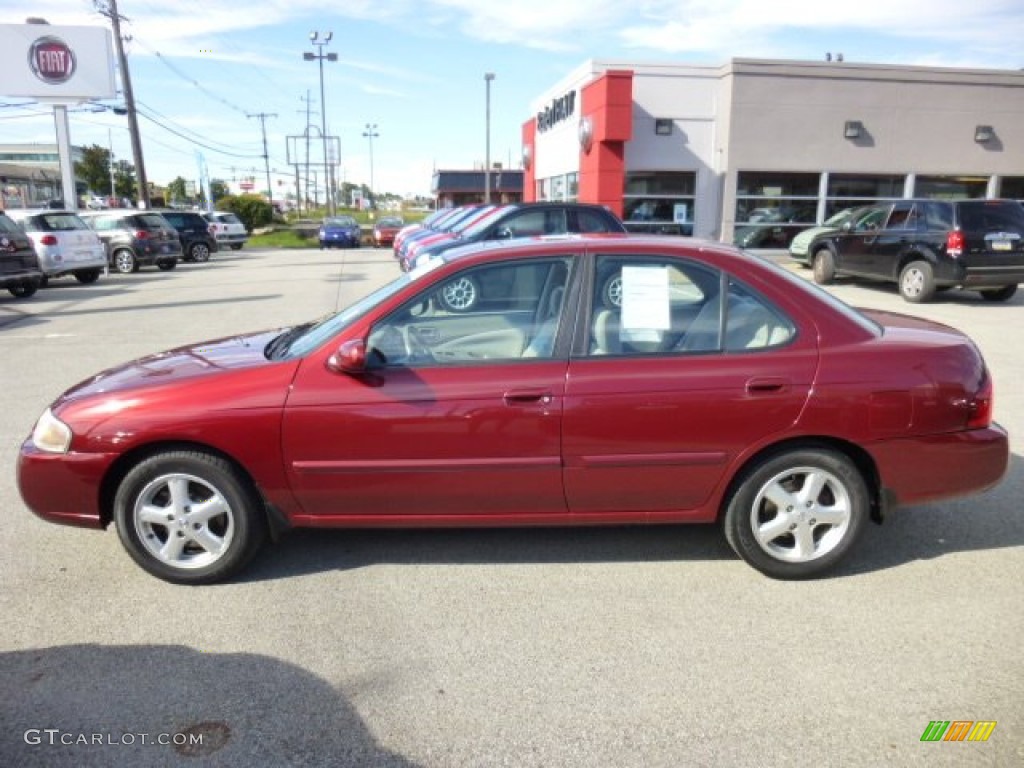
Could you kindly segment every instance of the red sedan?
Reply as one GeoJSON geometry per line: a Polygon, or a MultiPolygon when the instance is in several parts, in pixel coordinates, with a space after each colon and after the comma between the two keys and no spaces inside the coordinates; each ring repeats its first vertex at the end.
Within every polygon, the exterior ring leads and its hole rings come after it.
{"type": "Polygon", "coordinates": [[[1008,465],[1008,435],[992,421],[993,383],[976,345],[956,329],[897,314],[855,311],[807,281],[728,246],[683,239],[599,236],[487,244],[449,252],[334,315],[308,325],[216,341],[157,354],[99,374],[64,393],[44,413],[19,453],[18,484],[27,506],[45,520],[99,529],[113,522],[128,553],[149,573],[179,583],[210,583],[238,572],[273,530],[299,526],[483,526],[722,522],[729,544],[750,565],[775,578],[808,578],[834,566],[850,551],[869,519],[880,523],[889,508],[980,492],[998,483],[1008,465]],[[440,299],[455,286],[468,300],[455,305],[440,299]]]}
{"type": "Polygon", "coordinates": [[[405,225],[403,220],[398,217],[385,217],[376,222],[373,228],[373,238],[375,247],[380,247],[394,244],[395,238],[398,233],[405,225]]]}

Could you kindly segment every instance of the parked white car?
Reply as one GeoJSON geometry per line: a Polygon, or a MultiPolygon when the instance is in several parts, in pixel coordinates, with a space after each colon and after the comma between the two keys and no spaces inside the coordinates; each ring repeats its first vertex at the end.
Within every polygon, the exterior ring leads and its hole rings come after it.
{"type": "Polygon", "coordinates": [[[211,223],[211,228],[219,247],[227,246],[234,250],[240,250],[248,239],[248,235],[245,225],[235,214],[228,212],[214,211],[201,214],[211,223]]]}
{"type": "Polygon", "coordinates": [[[7,210],[8,216],[22,228],[33,242],[45,280],[71,274],[82,284],[94,283],[107,268],[108,263],[105,245],[95,232],[74,212],[65,210],[42,209],[32,210],[7,210]]]}

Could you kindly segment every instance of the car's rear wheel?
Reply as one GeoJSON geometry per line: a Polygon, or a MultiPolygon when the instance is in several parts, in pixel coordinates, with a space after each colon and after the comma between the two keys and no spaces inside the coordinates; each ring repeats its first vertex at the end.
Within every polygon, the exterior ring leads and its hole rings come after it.
{"type": "Polygon", "coordinates": [[[606,279],[601,289],[602,302],[605,307],[618,309],[622,307],[622,301],[623,285],[621,275],[617,273],[606,279]]]}
{"type": "Polygon", "coordinates": [[[235,251],[242,249],[243,245],[241,244],[231,244],[230,247],[233,250],[237,250],[235,251]]]}
{"type": "Polygon", "coordinates": [[[16,298],[22,299],[31,297],[38,291],[38,283],[23,283],[23,284],[13,285],[8,288],[9,293],[16,298]]]}
{"type": "Polygon", "coordinates": [[[463,312],[468,311],[476,305],[480,298],[480,287],[476,280],[469,276],[463,275],[445,284],[439,291],[439,301],[446,310],[457,312],[463,312]]]}
{"type": "Polygon", "coordinates": [[[101,274],[101,269],[92,269],[90,270],[80,270],[75,272],[74,275],[77,281],[82,284],[91,284],[96,282],[99,278],[101,274]]]}
{"type": "Polygon", "coordinates": [[[164,271],[168,271],[176,269],[177,264],[177,260],[163,260],[157,262],[157,266],[160,270],[164,271]]]}
{"type": "Polygon", "coordinates": [[[835,262],[834,256],[829,248],[823,247],[814,252],[812,261],[813,277],[815,283],[823,285],[827,285],[833,283],[836,275],[835,262]]]}
{"type": "Polygon", "coordinates": [[[208,261],[210,257],[210,249],[208,245],[201,242],[191,244],[189,251],[189,255],[192,260],[200,263],[208,261]]]}
{"type": "Polygon", "coordinates": [[[908,263],[899,274],[899,292],[906,301],[913,303],[924,303],[930,301],[936,293],[936,288],[932,266],[927,262],[922,260],[908,263]]]}
{"type": "Polygon", "coordinates": [[[118,487],[114,504],[114,522],[123,545],[131,557],[144,569],[162,579],[179,584],[206,584],[227,578],[244,566],[259,549],[266,537],[266,522],[259,497],[249,481],[226,460],[206,453],[190,451],[169,451],[145,459],[129,471],[118,487]]]}
{"type": "Polygon", "coordinates": [[[1005,286],[999,289],[983,290],[979,292],[985,301],[994,302],[1004,302],[1009,300],[1016,294],[1018,286],[1015,284],[1005,286]]]}
{"type": "Polygon", "coordinates": [[[122,274],[129,274],[138,271],[138,263],[133,253],[129,250],[119,250],[114,255],[114,267],[116,271],[122,274]]]}
{"type": "Polygon", "coordinates": [[[826,448],[806,447],[768,456],[745,473],[728,503],[724,520],[726,538],[738,555],[759,571],[774,578],[795,579],[815,576],[835,566],[849,551],[860,534],[869,513],[870,501],[866,484],[859,470],[845,455],[826,448]]]}

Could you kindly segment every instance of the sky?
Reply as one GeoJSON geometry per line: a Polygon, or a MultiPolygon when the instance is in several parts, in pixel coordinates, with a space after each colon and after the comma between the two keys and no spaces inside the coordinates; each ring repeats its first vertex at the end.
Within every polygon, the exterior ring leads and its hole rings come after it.
{"type": "MultiPolygon", "coordinates": [[[[264,114],[274,193],[294,184],[294,169],[289,164],[288,137],[308,133],[316,138],[322,119],[318,62],[303,60],[303,52],[316,53],[309,33],[334,33],[323,52],[337,54],[337,62],[323,62],[327,133],[340,137],[340,181],[371,185],[378,194],[429,195],[433,170],[482,167],[487,152],[485,72],[495,73],[490,89],[490,159],[507,167],[520,168],[522,127],[540,96],[589,59],[720,65],[735,57],[824,61],[825,52],[842,53],[847,62],[1009,69],[1023,69],[1024,1],[1018,0],[742,0],[316,0],[118,0],[137,105],[148,180],[164,185],[176,177],[198,180],[197,149],[213,177],[230,183],[254,175],[260,190],[266,186],[259,112],[264,114]]],[[[0,23],[20,23],[38,16],[55,25],[110,26],[91,0],[0,0],[0,23]]],[[[52,108],[23,99],[5,97],[0,76],[0,143],[55,142],[52,108]]],[[[69,111],[72,144],[112,146],[115,159],[132,159],[126,117],[84,104],[69,111]]]]}

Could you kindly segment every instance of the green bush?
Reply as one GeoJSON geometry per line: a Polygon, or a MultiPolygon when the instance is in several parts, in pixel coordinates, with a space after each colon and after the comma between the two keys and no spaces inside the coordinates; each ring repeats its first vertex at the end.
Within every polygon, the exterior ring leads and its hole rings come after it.
{"type": "Polygon", "coordinates": [[[230,195],[218,199],[215,206],[217,210],[233,212],[244,224],[250,233],[257,227],[264,227],[272,224],[274,211],[271,205],[262,197],[255,195],[230,195]]]}

